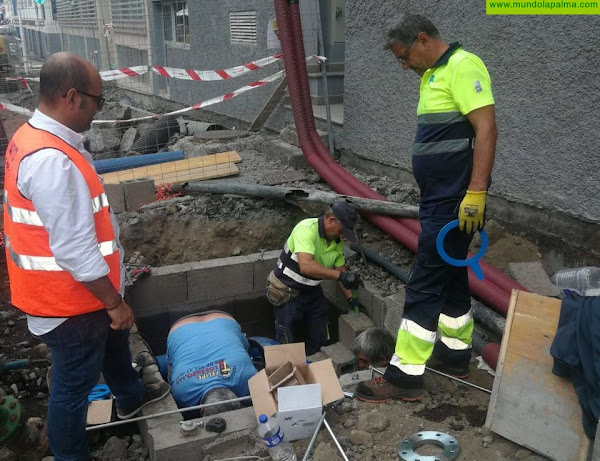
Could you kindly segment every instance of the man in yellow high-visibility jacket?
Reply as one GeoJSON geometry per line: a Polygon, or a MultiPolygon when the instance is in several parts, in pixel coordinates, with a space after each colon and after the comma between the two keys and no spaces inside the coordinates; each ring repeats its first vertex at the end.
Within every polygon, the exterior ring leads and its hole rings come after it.
{"type": "Polygon", "coordinates": [[[461,225],[450,231],[445,240],[445,249],[452,258],[465,259],[474,231],[483,228],[485,204],[494,159],[497,134],[494,105],[490,77],[484,64],[477,56],[462,49],[459,43],[449,44],[442,39],[438,30],[428,19],[420,15],[408,14],[389,29],[385,48],[390,49],[404,70],[411,69],[421,76],[420,97],[418,108],[418,126],[413,152],[413,172],[421,193],[419,220],[422,228],[415,261],[406,290],[406,299],[394,355],[384,376],[360,383],[355,394],[363,401],[381,401],[396,398],[416,401],[424,396],[423,375],[426,363],[433,353],[439,368],[455,376],[464,377],[468,375],[473,327],[467,269],[450,266],[441,259],[436,249],[436,238],[441,228],[458,217],[461,225]],[[438,328],[441,334],[436,342],[438,328]]]}

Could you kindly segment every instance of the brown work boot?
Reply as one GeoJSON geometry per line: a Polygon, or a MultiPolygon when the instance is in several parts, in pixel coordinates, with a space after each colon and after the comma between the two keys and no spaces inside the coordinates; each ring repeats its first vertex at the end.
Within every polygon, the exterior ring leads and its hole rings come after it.
{"type": "Polygon", "coordinates": [[[377,377],[367,381],[363,381],[359,383],[355,392],[356,397],[360,400],[368,402],[384,402],[396,399],[401,399],[407,401],[414,401],[422,399],[425,394],[422,384],[422,377],[410,383],[405,387],[399,387],[385,380],[384,377],[377,377]]]}

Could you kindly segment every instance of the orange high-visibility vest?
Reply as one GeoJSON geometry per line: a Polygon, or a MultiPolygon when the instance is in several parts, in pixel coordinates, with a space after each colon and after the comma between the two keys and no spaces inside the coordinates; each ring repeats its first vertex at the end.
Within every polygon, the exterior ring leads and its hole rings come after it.
{"type": "Polygon", "coordinates": [[[10,284],[12,304],[27,314],[44,317],[67,317],[104,309],[104,304],[80,283],[58,265],[50,248],[48,234],[31,200],[22,196],[17,187],[17,178],[20,162],[27,156],[46,148],[57,149],[69,157],[82,174],[88,186],[93,209],[96,234],[99,248],[109,267],[108,277],[118,292],[120,287],[120,256],[111,221],[108,200],[100,179],[92,167],[79,151],[55,135],[25,123],[15,134],[8,145],[5,156],[4,225],[6,257],[10,284]]]}

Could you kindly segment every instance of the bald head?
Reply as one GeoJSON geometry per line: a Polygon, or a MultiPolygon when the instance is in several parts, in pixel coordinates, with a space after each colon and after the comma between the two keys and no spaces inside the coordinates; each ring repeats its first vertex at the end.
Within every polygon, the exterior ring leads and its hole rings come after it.
{"type": "Polygon", "coordinates": [[[60,52],[54,54],[48,58],[41,69],[40,78],[40,87],[39,94],[40,102],[52,105],[58,98],[63,97],[72,87],[85,92],[89,91],[94,73],[97,73],[96,69],[87,61],[79,56],[68,52],[60,52]]]}

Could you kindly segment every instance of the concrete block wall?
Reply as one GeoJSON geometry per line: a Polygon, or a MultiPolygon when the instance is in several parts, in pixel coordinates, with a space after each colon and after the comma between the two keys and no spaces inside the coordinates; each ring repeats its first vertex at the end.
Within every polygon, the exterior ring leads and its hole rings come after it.
{"type": "MultiPolygon", "coordinates": [[[[264,295],[268,273],[273,269],[280,254],[280,249],[269,252],[166,266],[154,268],[150,276],[139,281],[129,293],[133,310],[148,340],[152,343],[155,338],[165,338],[172,323],[183,316],[210,309],[225,310],[236,318],[247,336],[267,336],[272,332],[274,323],[273,308],[267,303],[257,303],[256,299],[264,295]],[[161,318],[160,322],[148,322],[148,318],[161,318]]],[[[159,348],[157,354],[163,353],[159,348]]]]}
{"type": "MultiPolygon", "coordinates": [[[[403,311],[405,293],[403,288],[393,295],[383,296],[374,284],[364,281],[364,287],[359,287],[358,292],[358,301],[365,309],[368,316],[376,327],[380,328],[384,328],[396,337],[400,321],[403,311]]],[[[338,287],[337,281],[324,281],[322,285],[326,298],[341,311],[348,312],[348,303],[344,295],[338,287]]],[[[340,341],[342,338],[342,332],[340,332],[340,341]]]]}

